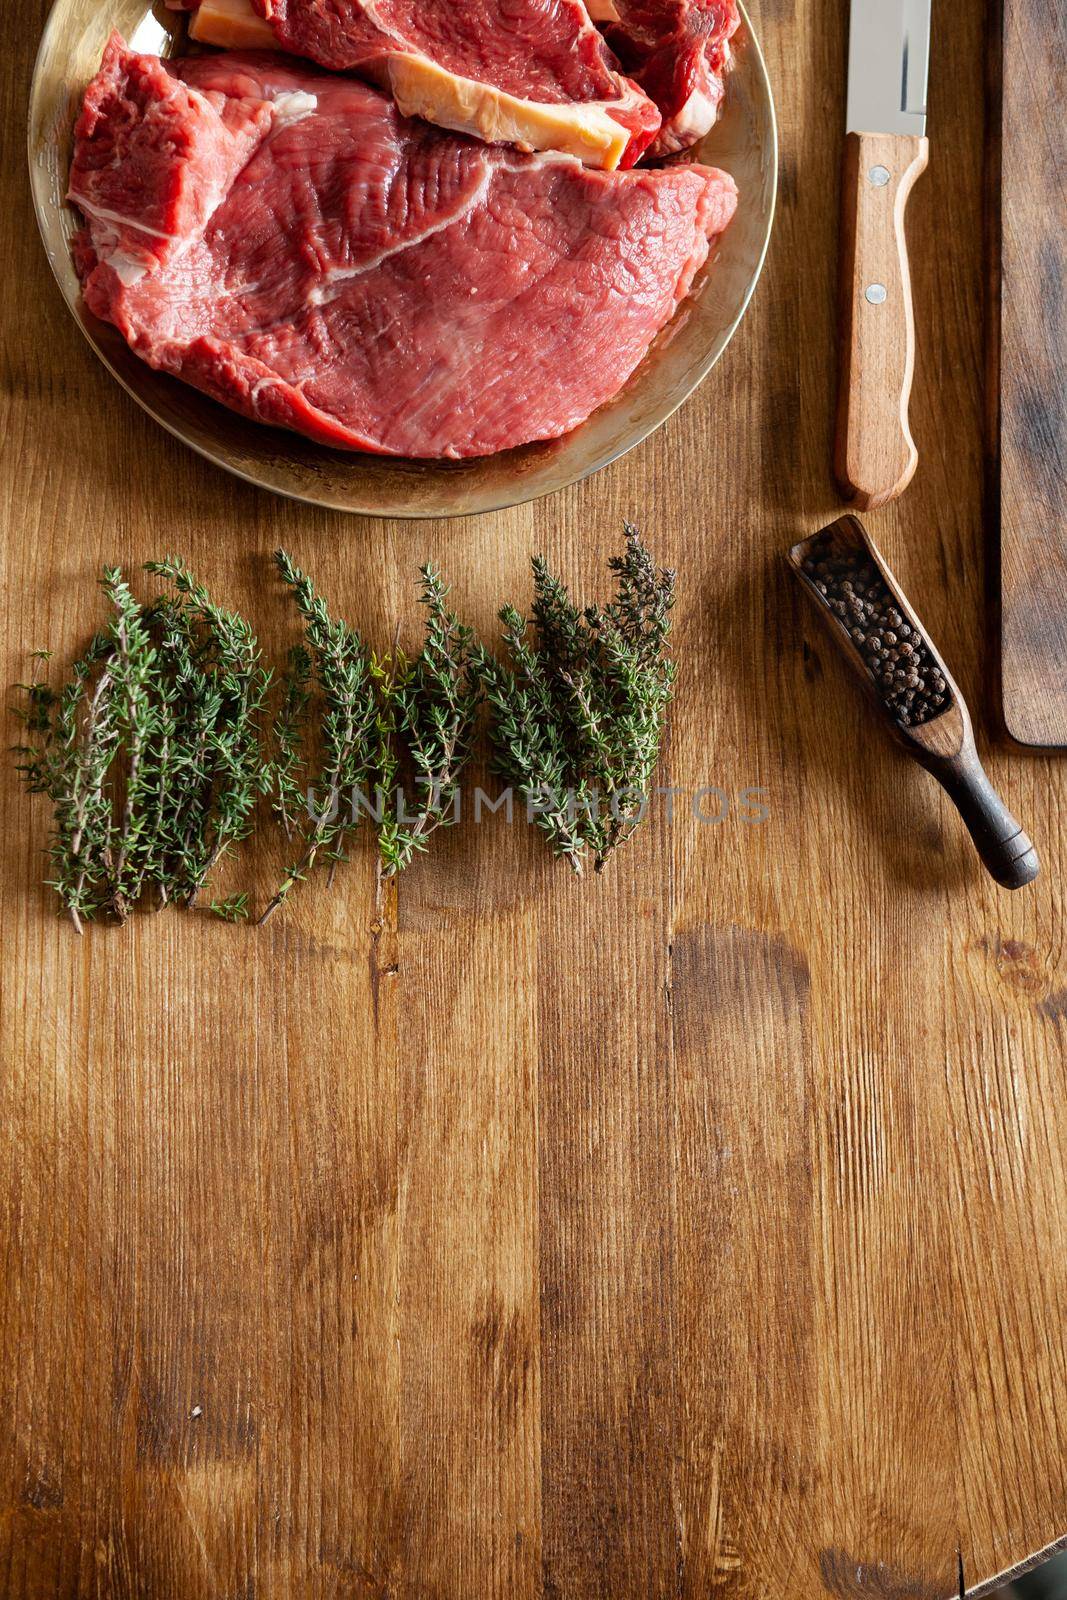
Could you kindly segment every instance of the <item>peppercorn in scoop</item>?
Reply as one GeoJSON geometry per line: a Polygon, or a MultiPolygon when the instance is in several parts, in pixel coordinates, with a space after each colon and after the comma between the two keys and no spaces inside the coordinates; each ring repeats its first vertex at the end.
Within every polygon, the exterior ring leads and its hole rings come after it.
{"type": "Polygon", "coordinates": [[[856,647],[873,680],[877,693],[888,711],[902,726],[917,727],[942,714],[952,703],[952,696],[944,675],[918,631],[902,616],[897,600],[874,563],[860,551],[835,540],[832,530],[826,530],[812,545],[802,561],[802,568],[856,647]]]}
{"type": "Polygon", "coordinates": [[[908,755],[935,777],[962,816],[986,869],[1001,886],[1016,890],[1033,881],[1039,871],[1039,860],[1029,837],[992,786],[978,756],[970,714],[962,694],[860,520],[849,513],[789,550],[789,563],[884,718],[895,739],[908,755]]]}

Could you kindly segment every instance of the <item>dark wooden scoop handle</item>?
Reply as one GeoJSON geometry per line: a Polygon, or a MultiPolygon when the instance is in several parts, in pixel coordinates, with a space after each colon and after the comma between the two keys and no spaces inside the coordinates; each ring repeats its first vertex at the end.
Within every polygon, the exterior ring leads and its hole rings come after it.
{"type": "Polygon", "coordinates": [[[1039,859],[1030,839],[994,789],[972,747],[951,759],[930,764],[929,768],[938,779],[963,818],[985,867],[1001,886],[1013,890],[1032,882],[1039,874],[1039,859]]]}

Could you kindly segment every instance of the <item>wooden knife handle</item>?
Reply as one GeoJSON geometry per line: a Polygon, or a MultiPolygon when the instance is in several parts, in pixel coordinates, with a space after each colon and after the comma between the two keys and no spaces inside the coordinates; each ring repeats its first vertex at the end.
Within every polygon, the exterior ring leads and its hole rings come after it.
{"type": "Polygon", "coordinates": [[[928,142],[925,137],[850,133],[846,139],[842,200],[841,365],[835,467],[841,490],[858,509],[876,508],[901,494],[915,473],[917,454],[909,427],[908,410],[914,364],[915,333],[904,225],[905,206],[915,181],[928,164],[928,142]]]}

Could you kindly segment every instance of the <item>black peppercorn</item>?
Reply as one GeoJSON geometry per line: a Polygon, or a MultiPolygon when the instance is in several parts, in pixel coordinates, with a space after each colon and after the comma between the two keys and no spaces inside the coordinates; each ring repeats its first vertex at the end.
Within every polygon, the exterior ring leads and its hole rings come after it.
{"type": "Polygon", "coordinates": [[[872,561],[848,547],[835,547],[832,537],[825,534],[807,553],[801,565],[860,654],[890,714],[905,726],[917,726],[940,714],[951,702],[945,678],[920,633],[905,621],[887,584],[872,561]]]}

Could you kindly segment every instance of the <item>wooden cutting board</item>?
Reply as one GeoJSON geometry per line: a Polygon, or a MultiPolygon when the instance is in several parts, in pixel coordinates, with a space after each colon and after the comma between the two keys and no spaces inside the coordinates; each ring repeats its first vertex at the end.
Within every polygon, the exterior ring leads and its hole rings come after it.
{"type": "Polygon", "coordinates": [[[1038,746],[1067,746],[1067,236],[1067,119],[1067,9],[1061,0],[1004,0],[1001,124],[1001,353],[999,389],[1003,713],[1008,730],[1018,741],[1038,746]]]}

